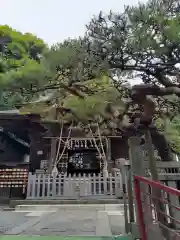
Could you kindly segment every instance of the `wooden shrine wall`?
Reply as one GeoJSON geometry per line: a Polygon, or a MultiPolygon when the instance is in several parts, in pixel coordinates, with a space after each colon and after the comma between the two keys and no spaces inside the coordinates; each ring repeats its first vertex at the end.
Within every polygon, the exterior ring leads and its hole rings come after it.
{"type": "Polygon", "coordinates": [[[111,159],[115,164],[115,160],[119,158],[123,158],[128,159],[129,153],[128,140],[125,138],[120,138],[114,137],[116,138],[111,138],[111,159]]]}
{"type": "Polygon", "coordinates": [[[0,165],[4,164],[5,163],[12,162],[17,163],[21,163],[23,160],[23,156],[24,158],[25,151],[24,147],[17,143],[16,141],[12,140],[6,136],[2,135],[2,133],[1,132],[0,139],[0,165]]]}

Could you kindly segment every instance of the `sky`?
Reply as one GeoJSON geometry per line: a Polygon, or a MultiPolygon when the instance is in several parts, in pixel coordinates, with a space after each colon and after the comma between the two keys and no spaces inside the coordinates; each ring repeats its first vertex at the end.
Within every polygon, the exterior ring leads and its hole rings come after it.
{"type": "Polygon", "coordinates": [[[57,42],[61,42],[69,37],[72,38],[78,37],[83,35],[86,29],[85,25],[89,22],[93,15],[97,15],[101,10],[108,13],[111,10],[118,12],[122,12],[125,5],[131,4],[130,5],[138,3],[138,0],[1,0],[1,4],[0,25],[6,24],[19,31],[24,32],[29,32],[34,34],[43,39],[47,43],[51,45],[57,42]]]}

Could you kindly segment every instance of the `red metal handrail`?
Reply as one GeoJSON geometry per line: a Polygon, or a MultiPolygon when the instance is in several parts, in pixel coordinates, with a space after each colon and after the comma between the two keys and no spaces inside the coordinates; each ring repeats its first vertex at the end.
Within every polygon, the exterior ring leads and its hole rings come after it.
{"type": "Polygon", "coordinates": [[[134,176],[134,185],[135,195],[137,206],[137,215],[139,216],[137,216],[139,223],[139,227],[140,235],[142,239],[143,240],[147,240],[147,237],[145,224],[143,214],[143,208],[141,200],[141,195],[140,184],[140,180],[142,180],[137,177],[139,176],[134,176]]]}
{"type": "MultiPolygon", "coordinates": [[[[142,201],[142,195],[146,195],[149,198],[151,198],[151,202],[153,202],[152,199],[160,202],[171,208],[173,207],[176,211],[180,211],[180,207],[169,203],[169,201],[164,198],[157,198],[157,196],[153,196],[153,191],[150,192],[152,193],[147,193],[141,189],[141,188],[143,184],[150,187],[151,190],[154,189],[161,190],[161,192],[164,192],[169,195],[173,195],[176,197],[180,197],[180,191],[176,189],[166,186],[163,184],[159,182],[151,180],[147,178],[135,175],[134,178],[134,188],[136,201],[137,207],[138,222],[139,226],[140,234],[142,240],[148,240],[147,231],[148,226],[146,226],[145,222],[145,218],[143,208],[143,203],[148,204],[142,201]]],[[[173,218],[169,213],[167,215],[165,212],[161,212],[159,209],[158,213],[156,208],[149,205],[151,209],[151,215],[153,215],[153,211],[157,212],[156,213],[156,218],[158,214],[162,214],[160,215],[166,217],[171,220],[170,221],[172,220],[178,224],[180,223],[177,219],[173,218]]],[[[173,233],[176,238],[174,239],[180,239],[180,236],[178,231],[174,230],[167,226],[162,226],[167,230],[173,232],[173,233]]],[[[158,218],[156,219],[159,224],[162,225],[158,218]]]]}
{"type": "Polygon", "coordinates": [[[165,191],[171,194],[175,195],[179,197],[180,195],[180,190],[175,189],[164,185],[162,183],[151,180],[147,178],[135,175],[134,178],[134,180],[140,180],[138,181],[143,182],[155,188],[157,188],[165,191]]]}

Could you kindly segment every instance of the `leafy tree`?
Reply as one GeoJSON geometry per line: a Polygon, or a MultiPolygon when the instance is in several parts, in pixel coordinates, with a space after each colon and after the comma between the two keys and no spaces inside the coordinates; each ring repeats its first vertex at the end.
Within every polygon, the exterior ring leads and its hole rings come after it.
{"type": "MultiPolygon", "coordinates": [[[[171,2],[171,6],[165,1],[150,1],[146,4],[140,4],[135,7],[127,7],[124,13],[120,14],[111,13],[107,16],[102,14],[92,20],[87,27],[87,32],[86,36],[83,40],[73,41],[68,41],[63,44],[54,46],[46,56],[51,62],[50,67],[52,71],[58,70],[58,77],[53,78],[44,88],[44,90],[52,90],[52,89],[68,91],[72,95],[64,104],[70,104],[72,108],[77,109],[79,105],[83,106],[82,102],[86,101],[88,96],[90,102],[95,95],[94,88],[86,87],[86,83],[92,79],[101,79],[101,76],[109,74],[115,87],[116,87],[122,96],[127,98],[126,107],[126,111],[122,111],[122,115],[135,111],[134,105],[138,103],[137,111],[145,110],[144,105],[151,106],[151,101],[146,97],[150,95],[157,99],[156,105],[161,106],[166,103],[167,107],[174,106],[176,101],[178,103],[179,97],[175,101],[164,97],[165,96],[174,93],[178,96],[178,70],[176,65],[179,61],[178,56],[178,46],[179,42],[178,27],[178,18],[176,2],[175,0],[171,2]],[[132,79],[137,78],[142,78],[143,84],[131,88],[127,87],[127,78],[132,79]],[[174,32],[175,28],[176,30],[173,39],[170,32],[174,32]]],[[[150,114],[150,120],[156,112],[155,109],[150,114]]],[[[88,103],[83,111],[87,113],[88,103]]],[[[160,113],[160,115],[164,114],[164,109],[160,113]]]]}
{"type": "Polygon", "coordinates": [[[40,39],[33,35],[29,33],[23,34],[14,30],[6,25],[0,27],[0,82],[1,106],[12,107],[11,105],[22,102],[22,101],[31,99],[31,96],[25,96],[25,100],[23,94],[24,89],[30,89],[36,86],[43,86],[44,82],[45,76],[48,75],[47,71],[41,63],[42,54],[47,48],[46,44],[40,39]]]}
{"type": "MultiPolygon", "coordinates": [[[[144,4],[141,3],[134,7],[126,7],[124,13],[117,14],[111,12],[107,15],[100,13],[98,17],[93,18],[87,27],[86,40],[86,46],[90,54],[89,59],[93,58],[96,63],[97,73],[99,73],[103,70],[108,73],[117,89],[121,91],[125,91],[128,99],[127,106],[127,113],[133,106],[133,112],[140,116],[140,121],[148,126],[155,114],[161,117],[166,113],[171,118],[179,112],[179,98],[180,94],[179,81],[179,47],[180,43],[179,32],[179,1],[175,0],[170,1],[160,0],[151,0],[144,4]],[[124,84],[129,79],[133,80],[138,78],[142,80],[142,84],[138,84],[129,89],[124,84]],[[176,100],[166,96],[173,95],[177,95],[176,100]],[[138,104],[135,111],[134,106],[138,104]],[[139,115],[138,111],[142,112],[139,115]]],[[[87,68],[87,58],[84,62],[84,67],[87,68]]],[[[156,134],[152,128],[152,134],[156,134]]],[[[139,117],[133,117],[134,120],[139,118],[139,117]]],[[[173,134],[171,134],[171,140],[173,134]]],[[[96,65],[94,64],[92,68],[96,65]]]]}
{"type": "Polygon", "coordinates": [[[146,95],[151,95],[161,97],[166,95],[175,94],[179,97],[180,95],[179,82],[179,70],[176,65],[180,62],[179,56],[180,51],[179,47],[180,43],[179,26],[179,5],[177,0],[168,1],[164,0],[149,0],[148,2],[143,4],[141,3],[134,7],[126,7],[124,13],[120,14],[111,13],[107,15],[100,14],[99,16],[94,18],[87,27],[87,33],[90,51],[94,53],[94,59],[100,58],[103,65],[108,68],[109,72],[112,77],[116,76],[115,83],[118,84],[119,80],[125,81],[126,78],[122,79],[125,72],[132,80],[137,77],[143,80],[143,85],[136,86],[133,93],[136,92],[138,97],[136,100],[143,102],[146,95]]]}
{"type": "Polygon", "coordinates": [[[174,151],[179,153],[180,151],[180,117],[179,115],[175,117],[170,121],[166,116],[163,120],[162,118],[157,119],[156,124],[158,128],[158,130],[164,134],[167,140],[168,141],[169,141],[171,146],[174,151]]]}
{"type": "MultiPolygon", "coordinates": [[[[102,134],[111,134],[115,133],[117,128],[121,126],[122,122],[118,118],[124,108],[124,104],[118,92],[114,87],[108,77],[102,77],[102,78],[90,80],[83,83],[83,87],[85,87],[91,90],[91,94],[87,94],[83,91],[83,98],[76,95],[75,94],[60,88],[60,91],[56,91],[55,94],[49,94],[49,98],[42,98],[38,102],[32,103],[21,108],[21,112],[28,112],[41,113],[41,116],[46,120],[59,120],[71,124],[72,121],[79,126],[87,127],[89,123],[91,124],[99,124],[100,130],[102,134]]],[[[82,96],[81,93],[80,91],[80,96],[82,96]]]]}
{"type": "MultiPolygon", "coordinates": [[[[108,124],[115,126],[113,129],[121,130],[122,120],[125,115],[131,116],[136,110],[146,112],[144,106],[151,106],[151,101],[147,96],[152,96],[156,100],[155,105],[162,109],[158,114],[163,115],[166,110],[162,110],[166,103],[169,112],[169,106],[173,112],[179,111],[178,107],[179,103],[179,82],[178,77],[179,71],[177,67],[179,60],[179,27],[178,2],[174,0],[171,1],[171,5],[165,0],[152,0],[145,4],[140,4],[134,7],[126,7],[124,13],[120,14],[111,13],[108,15],[101,14],[93,19],[87,27],[86,37],[81,40],[68,40],[61,44],[57,44],[49,50],[45,45],[42,58],[33,58],[28,49],[25,56],[19,47],[19,55],[13,52],[8,56],[7,48],[3,48],[1,69],[5,69],[1,82],[15,89],[15,84],[18,88],[17,91],[16,101],[22,102],[22,99],[28,101],[34,99],[28,93],[34,93],[35,99],[40,95],[40,101],[33,106],[34,110],[38,105],[42,107],[42,103],[46,105],[48,109],[55,109],[54,114],[56,120],[58,110],[66,121],[71,120],[75,118],[85,122],[90,119],[94,119],[100,123],[102,127],[106,128],[108,124]],[[138,78],[142,79],[143,84],[132,87],[127,86],[127,79],[138,78]],[[21,59],[15,59],[15,68],[10,59],[16,58],[22,55],[21,59]],[[177,97],[173,100],[165,95],[175,94],[177,97]],[[116,116],[116,107],[112,110],[114,106],[119,105],[120,109],[116,116]],[[109,76],[108,83],[103,82],[104,76],[109,76]],[[21,68],[22,60],[24,65],[22,70],[21,68]],[[62,113],[62,109],[66,114],[62,113]],[[44,98],[49,100],[44,101],[44,98]]],[[[151,121],[152,116],[158,112],[154,109],[149,113],[151,121]]],[[[2,98],[9,99],[9,95],[2,98]]],[[[9,38],[2,41],[9,41],[9,38]]],[[[40,55],[36,53],[36,57],[40,55]]]]}
{"type": "Polygon", "coordinates": [[[40,61],[40,60],[42,53],[45,49],[47,47],[45,43],[40,39],[33,35],[29,33],[22,34],[21,32],[18,32],[10,27],[6,25],[1,25],[0,28],[0,37],[1,55],[3,59],[8,61],[8,68],[12,67],[16,67],[16,61],[20,60],[24,58],[28,58],[32,59],[36,61],[40,61]]]}
{"type": "Polygon", "coordinates": [[[57,69],[66,69],[75,65],[75,61],[77,61],[77,56],[78,54],[81,50],[81,44],[80,40],[74,39],[68,39],[61,43],[57,43],[55,44],[49,49],[44,53],[43,64],[45,64],[50,70],[53,74],[56,74],[57,73],[57,69]]]}

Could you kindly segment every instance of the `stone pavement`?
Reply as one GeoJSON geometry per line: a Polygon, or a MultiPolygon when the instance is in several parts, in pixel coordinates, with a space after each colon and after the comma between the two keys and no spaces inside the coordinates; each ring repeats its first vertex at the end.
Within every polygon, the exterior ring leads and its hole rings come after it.
{"type": "MultiPolygon", "coordinates": [[[[113,235],[122,235],[124,232],[124,225],[123,206],[119,204],[113,204],[89,205],[65,205],[37,206],[33,208],[29,209],[19,207],[13,212],[0,212],[0,235],[14,235],[39,236],[104,236],[112,238],[113,235]]],[[[5,236],[1,239],[9,240],[7,236],[5,236]]]]}
{"type": "Polygon", "coordinates": [[[133,239],[129,236],[125,236],[111,237],[77,237],[68,237],[56,236],[52,237],[48,236],[18,236],[14,236],[10,235],[12,236],[0,236],[0,240],[131,240],[133,239]]]}

